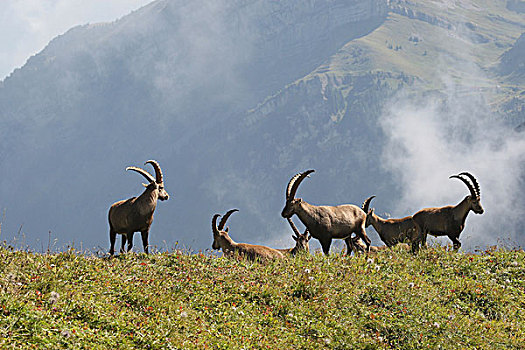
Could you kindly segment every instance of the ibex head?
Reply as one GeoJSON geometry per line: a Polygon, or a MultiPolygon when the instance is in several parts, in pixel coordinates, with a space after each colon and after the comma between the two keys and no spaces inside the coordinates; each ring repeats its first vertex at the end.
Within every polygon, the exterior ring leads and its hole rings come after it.
{"type": "Polygon", "coordinates": [[[162,201],[169,199],[169,194],[164,190],[163,176],[162,171],[157,161],[153,160],[148,160],[145,165],[149,163],[153,166],[156,175],[155,178],[148,172],[142,168],[136,167],[127,167],[126,170],[130,170],[135,171],[144,176],[148,182],[148,184],[144,184],[145,187],[154,190],[158,190],[158,199],[162,201]]]}
{"type": "Polygon", "coordinates": [[[376,197],[374,196],[372,196],[368,198],[363,202],[362,208],[366,215],[365,227],[367,227],[371,225],[372,221],[372,215],[374,211],[374,209],[373,208],[369,210],[369,206],[372,199],[376,197]]]}
{"type": "Polygon", "coordinates": [[[293,222],[291,218],[287,218],[288,221],[294,232],[294,236],[293,234],[292,237],[297,244],[296,247],[299,251],[304,251],[308,252],[309,250],[309,243],[308,243],[311,238],[311,234],[310,236],[307,228],[302,235],[293,222]]]}
{"type": "Polygon", "coordinates": [[[217,227],[217,219],[222,215],[218,214],[214,214],[212,221],[212,228],[214,240],[212,244],[212,248],[216,250],[220,250],[223,245],[220,241],[227,240],[228,232],[228,228],[224,229],[224,227],[230,215],[239,210],[237,209],[232,209],[227,212],[221,220],[217,227]]]}
{"type": "Polygon", "coordinates": [[[308,175],[316,170],[308,170],[297,174],[293,176],[288,184],[286,192],[286,203],[283,209],[281,214],[283,218],[290,218],[294,215],[296,211],[296,206],[303,200],[299,198],[295,198],[296,193],[299,185],[305,178],[310,176],[308,175]]]}
{"type": "Polygon", "coordinates": [[[484,210],[481,204],[480,199],[480,189],[479,185],[477,181],[472,174],[467,172],[463,172],[455,176],[454,174],[448,178],[456,178],[462,180],[468,188],[470,192],[470,195],[466,197],[469,203],[469,207],[474,213],[479,214],[483,214],[484,210]],[[470,183],[464,176],[470,179],[472,183],[470,183]]]}

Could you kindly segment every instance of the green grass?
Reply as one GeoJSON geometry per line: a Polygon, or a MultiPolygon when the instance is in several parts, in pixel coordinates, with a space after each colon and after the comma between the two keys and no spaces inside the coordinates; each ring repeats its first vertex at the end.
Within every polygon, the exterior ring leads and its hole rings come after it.
{"type": "Polygon", "coordinates": [[[105,349],[109,348],[168,349],[206,348],[215,349],[237,348],[274,349],[387,349],[456,348],[499,349],[520,348],[525,344],[525,253],[519,251],[493,250],[478,254],[453,253],[436,246],[415,256],[403,251],[388,251],[372,257],[353,257],[310,255],[273,263],[262,264],[201,254],[188,254],[179,252],[144,255],[128,254],[111,260],[84,255],[74,251],[52,254],[37,254],[0,248],[0,348],[105,349]]]}

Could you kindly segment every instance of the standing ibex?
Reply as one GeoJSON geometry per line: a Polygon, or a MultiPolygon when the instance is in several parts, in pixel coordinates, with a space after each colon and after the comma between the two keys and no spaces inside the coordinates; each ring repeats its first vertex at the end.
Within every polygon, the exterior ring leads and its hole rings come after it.
{"type": "Polygon", "coordinates": [[[414,223],[411,216],[398,219],[384,219],[378,216],[374,213],[374,209],[369,209],[370,202],[376,196],[368,197],[363,204],[363,209],[366,214],[367,212],[365,227],[372,225],[380,237],[380,238],[389,248],[399,243],[415,239],[416,232],[414,223]]]}
{"type": "Polygon", "coordinates": [[[233,209],[228,211],[217,226],[217,219],[222,215],[218,214],[214,214],[212,221],[212,228],[214,240],[213,239],[212,248],[216,250],[222,249],[223,253],[227,256],[231,256],[234,252],[251,260],[262,259],[260,260],[279,259],[284,258],[284,255],[278,250],[264,246],[242,243],[237,243],[228,235],[228,228],[224,229],[226,222],[230,215],[239,209],[233,209]]]}
{"type": "Polygon", "coordinates": [[[167,200],[169,196],[164,187],[162,171],[158,163],[154,160],[148,160],[145,164],[151,164],[155,170],[156,176],[155,178],[145,170],[137,167],[127,167],[126,170],[132,170],[144,176],[149,183],[143,184],[146,188],[144,192],[138,197],[134,197],[114,203],[109,210],[110,242],[110,255],[114,255],[114,247],[116,238],[116,234],[122,234],[122,239],[121,252],[124,252],[125,243],[128,241],[128,251],[132,249],[134,232],[140,231],[144,250],[148,254],[148,240],[149,230],[153,220],[153,216],[158,200],[162,201],[167,200]]]}
{"type": "Polygon", "coordinates": [[[295,240],[296,244],[293,248],[283,249],[276,249],[280,252],[294,256],[299,253],[304,252],[309,253],[309,243],[308,243],[311,238],[309,233],[307,228],[302,235],[293,222],[291,218],[287,218],[288,222],[295,234],[291,236],[295,240]]]}
{"type": "Polygon", "coordinates": [[[357,206],[348,204],[336,206],[318,206],[312,205],[304,201],[300,198],[295,198],[296,192],[300,184],[313,170],[307,170],[292,177],[287,187],[286,194],[286,203],[281,214],[283,218],[290,218],[295,214],[299,217],[300,221],[306,226],[312,236],[320,241],[324,253],[328,256],[332,239],[344,239],[347,247],[347,255],[351,254],[353,245],[351,235],[354,233],[365,241],[368,251],[371,241],[366,235],[365,226],[366,215],[362,209],[357,206]]]}
{"type": "MultiPolygon", "coordinates": [[[[477,214],[483,214],[484,210],[480,202],[480,190],[479,185],[473,175],[467,172],[463,172],[459,174],[450,176],[449,178],[456,178],[464,182],[470,192],[460,203],[454,206],[448,206],[436,208],[426,208],[419,211],[413,215],[413,219],[417,232],[418,239],[421,240],[423,246],[427,245],[426,244],[427,233],[436,236],[448,236],[452,241],[455,250],[459,249],[461,245],[458,239],[460,234],[464,228],[466,217],[471,210],[477,214]],[[471,179],[472,185],[467,179],[471,179]]],[[[413,250],[416,251],[419,247],[419,243],[413,243],[413,250]]]]}

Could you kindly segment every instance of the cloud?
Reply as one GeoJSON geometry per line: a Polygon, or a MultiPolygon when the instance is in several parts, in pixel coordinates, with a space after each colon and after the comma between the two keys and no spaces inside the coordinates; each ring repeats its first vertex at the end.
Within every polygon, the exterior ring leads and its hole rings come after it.
{"type": "Polygon", "coordinates": [[[392,173],[400,187],[401,195],[393,212],[396,216],[409,215],[424,207],[451,205],[459,203],[469,192],[465,185],[449,176],[464,171],[473,173],[480,183],[482,204],[486,213],[480,216],[470,213],[464,230],[460,238],[466,249],[497,243],[501,240],[523,244],[523,236],[518,228],[523,226],[523,215],[525,203],[521,198],[524,174],[525,154],[525,138],[504,122],[502,117],[492,113],[486,101],[487,97],[475,88],[467,88],[450,80],[445,82],[446,86],[444,93],[421,97],[413,97],[404,92],[391,102],[380,120],[380,124],[386,136],[382,162],[383,167],[392,173]]]}
{"type": "Polygon", "coordinates": [[[93,0],[89,1],[75,0],[27,0],[23,1],[13,0],[3,0],[0,12],[0,31],[2,35],[0,39],[0,80],[7,76],[16,68],[22,66],[29,57],[42,50],[50,40],[77,25],[92,23],[112,21],[152,1],[150,0],[93,0]]]}

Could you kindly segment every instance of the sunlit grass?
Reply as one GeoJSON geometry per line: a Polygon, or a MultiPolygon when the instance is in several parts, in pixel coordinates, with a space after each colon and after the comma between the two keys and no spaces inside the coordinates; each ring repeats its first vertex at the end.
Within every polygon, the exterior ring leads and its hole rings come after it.
{"type": "Polygon", "coordinates": [[[389,251],[370,257],[354,257],[310,255],[264,264],[200,254],[174,252],[148,255],[126,254],[117,258],[107,259],[81,254],[73,250],[64,253],[37,254],[0,248],[0,347],[27,348],[171,348],[180,349],[197,348],[348,349],[400,348],[409,349],[432,348],[518,348],[525,343],[524,325],[525,305],[525,253],[517,251],[494,250],[479,254],[453,253],[437,246],[415,256],[403,251],[389,251]]]}

